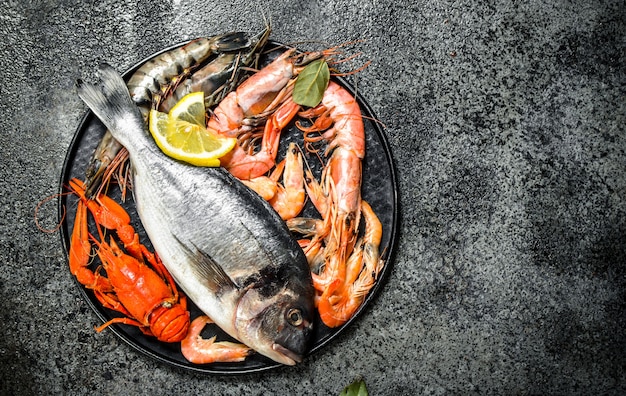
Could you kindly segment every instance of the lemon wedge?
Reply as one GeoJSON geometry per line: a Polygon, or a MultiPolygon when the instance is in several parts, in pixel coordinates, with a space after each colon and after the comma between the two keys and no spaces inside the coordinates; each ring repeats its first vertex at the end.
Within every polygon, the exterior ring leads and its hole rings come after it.
{"type": "Polygon", "coordinates": [[[219,158],[222,157],[233,149],[236,143],[236,138],[222,138],[213,133],[205,127],[204,92],[194,92],[185,96],[171,109],[169,113],[165,113],[152,109],[149,115],[149,129],[159,148],[168,156],[198,166],[204,166],[215,167],[220,166],[219,158]]]}

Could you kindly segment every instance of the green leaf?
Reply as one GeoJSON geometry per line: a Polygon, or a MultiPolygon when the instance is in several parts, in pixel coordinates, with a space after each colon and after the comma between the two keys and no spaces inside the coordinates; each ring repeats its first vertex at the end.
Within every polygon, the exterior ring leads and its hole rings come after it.
{"type": "Polygon", "coordinates": [[[351,384],[344,388],[344,389],[340,394],[340,396],[368,396],[368,392],[365,383],[363,379],[357,379],[351,384]]]}
{"type": "Polygon", "coordinates": [[[324,59],[318,59],[305,67],[300,73],[295,83],[293,94],[293,99],[296,104],[311,107],[317,106],[322,100],[323,94],[327,87],[329,82],[330,76],[328,65],[324,59]]]}

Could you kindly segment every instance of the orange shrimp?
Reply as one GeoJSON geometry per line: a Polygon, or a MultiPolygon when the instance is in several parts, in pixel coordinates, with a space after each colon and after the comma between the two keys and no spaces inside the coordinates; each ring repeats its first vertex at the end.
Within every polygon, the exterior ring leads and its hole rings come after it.
{"type": "Polygon", "coordinates": [[[286,159],[282,161],[276,177],[279,175],[282,169],[283,181],[282,185],[277,183],[277,191],[275,196],[269,201],[272,206],[279,214],[283,220],[295,218],[303,209],[305,202],[304,176],[302,155],[294,142],[289,145],[286,159]]]}
{"type": "Polygon", "coordinates": [[[332,280],[317,301],[321,319],[329,327],[341,326],[350,319],[361,305],[377,279],[384,266],[384,261],[380,257],[378,250],[382,236],[382,227],[381,223],[369,204],[363,200],[361,204],[365,225],[365,234],[360,240],[353,253],[348,260],[345,280],[337,279],[332,280]]]}
{"type": "Polygon", "coordinates": [[[286,221],[289,230],[295,233],[304,235],[305,239],[300,239],[299,242],[306,256],[311,272],[314,288],[321,293],[325,290],[328,285],[328,279],[318,274],[322,273],[325,266],[326,258],[322,235],[325,235],[326,229],[326,225],[324,221],[319,219],[299,217],[295,217],[286,221]]]}
{"type": "Polygon", "coordinates": [[[382,226],[372,209],[361,197],[362,160],[365,154],[365,136],[361,112],[355,97],[335,82],[330,82],[320,105],[315,108],[298,113],[302,117],[312,119],[312,126],[304,126],[302,122],[295,123],[303,131],[306,144],[321,141],[328,142],[325,155],[330,157],[322,173],[320,182],[316,181],[310,171],[306,171],[306,190],[314,205],[322,216],[322,220],[304,219],[293,219],[288,224],[291,230],[313,237],[304,247],[311,267],[314,286],[318,292],[316,303],[322,320],[328,327],[337,327],[347,322],[355,313],[374,284],[384,264],[379,255],[378,250],[382,234],[382,226]],[[365,234],[358,240],[360,216],[365,220],[365,234]],[[323,255],[323,264],[318,263],[323,255]]]}
{"type": "MultiPolygon", "coordinates": [[[[277,189],[277,184],[275,180],[270,176],[261,176],[248,180],[242,179],[241,182],[249,188],[253,190],[265,200],[269,201],[276,195],[277,189]]],[[[279,167],[277,165],[277,170],[279,167]]]]}
{"type": "Polygon", "coordinates": [[[307,171],[306,186],[308,194],[324,220],[323,231],[315,237],[324,239],[326,262],[322,273],[318,274],[321,284],[326,285],[335,280],[345,281],[346,261],[352,252],[357,238],[359,220],[361,215],[361,189],[362,159],[365,153],[365,139],[362,115],[356,99],[345,89],[334,82],[330,82],[324,94],[320,105],[313,109],[299,113],[303,117],[317,117],[313,125],[306,127],[300,123],[296,124],[305,133],[305,141],[312,142],[322,140],[329,141],[325,154],[330,156],[319,184],[307,171]]]}
{"type": "Polygon", "coordinates": [[[304,186],[304,176],[302,155],[295,143],[290,143],[285,159],[276,165],[270,176],[260,176],[250,180],[240,180],[246,185],[257,193],[271,204],[283,220],[288,220],[296,217],[302,210],[304,206],[306,197],[304,186]],[[282,184],[278,181],[281,175],[283,180],[282,184]]]}
{"type": "Polygon", "coordinates": [[[239,144],[228,154],[220,159],[221,163],[231,174],[240,179],[253,179],[266,173],[274,166],[281,132],[302,108],[291,99],[295,78],[306,63],[329,54],[332,50],[301,55],[294,55],[296,49],[290,49],[283,53],[268,65],[247,79],[225,98],[220,103],[214,111],[208,122],[208,128],[220,136],[237,137],[248,143],[250,135],[254,135],[262,124],[263,128],[260,151],[254,153],[244,144],[239,144]]]}
{"type": "Polygon", "coordinates": [[[332,153],[323,173],[321,186],[315,182],[314,178],[306,178],[312,180],[307,185],[307,191],[318,209],[323,209],[322,216],[327,216],[329,211],[328,204],[334,205],[337,217],[335,225],[342,223],[347,223],[348,231],[353,231],[358,224],[360,209],[361,172],[362,168],[361,161],[365,154],[365,140],[364,129],[361,112],[355,98],[346,90],[334,82],[330,82],[324,94],[321,105],[308,111],[299,113],[304,117],[319,115],[314,124],[309,127],[305,127],[298,123],[298,127],[304,131],[305,141],[310,142],[324,139],[329,142],[326,151],[326,155],[332,153]],[[311,136],[316,132],[324,132],[317,136],[311,136]]]}
{"type": "Polygon", "coordinates": [[[215,342],[216,336],[209,339],[202,338],[200,334],[206,324],[214,322],[207,316],[202,315],[193,320],[190,325],[187,335],[181,342],[181,351],[184,357],[191,362],[197,364],[204,364],[216,362],[241,362],[254,351],[243,344],[236,343],[225,341],[215,342]]]}

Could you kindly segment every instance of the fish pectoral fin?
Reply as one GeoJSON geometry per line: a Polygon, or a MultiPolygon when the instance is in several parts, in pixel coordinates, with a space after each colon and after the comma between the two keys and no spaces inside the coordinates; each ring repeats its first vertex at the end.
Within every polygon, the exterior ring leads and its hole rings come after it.
{"type": "Polygon", "coordinates": [[[191,251],[189,256],[192,258],[192,267],[194,271],[199,276],[212,291],[218,295],[222,294],[226,291],[232,289],[238,289],[237,285],[228,275],[218,263],[207,253],[201,250],[194,245],[195,252],[191,251]]]}

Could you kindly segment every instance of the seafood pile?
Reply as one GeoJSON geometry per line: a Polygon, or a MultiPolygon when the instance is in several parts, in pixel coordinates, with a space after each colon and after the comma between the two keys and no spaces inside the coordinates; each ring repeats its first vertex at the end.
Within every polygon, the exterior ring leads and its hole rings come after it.
{"type": "Polygon", "coordinates": [[[305,105],[293,94],[299,75],[315,62],[333,65],[338,48],[303,53],[289,47],[260,69],[257,62],[270,37],[270,27],[254,37],[240,32],[200,39],[162,54],[143,65],[126,82],[110,65],[100,66],[101,87],[78,80],[77,93],[107,129],[86,170],[84,182],[73,178],[68,186],[78,201],[69,254],[70,270],[104,307],[122,314],[97,328],[98,332],[112,324],[135,325],[146,335],[168,343],[180,343],[182,353],[191,363],[240,362],[255,352],[282,364],[295,365],[307,353],[316,322],[335,329],[353,318],[385,267],[379,251],[383,228],[376,214],[361,195],[362,163],[366,151],[363,117],[355,97],[335,81],[325,81],[315,105],[305,105]],[[149,110],[167,111],[189,92],[204,92],[208,130],[219,136],[238,139],[234,149],[220,159],[221,167],[197,167],[168,157],[158,148],[147,129],[149,110]],[[130,185],[138,214],[154,252],[145,246],[131,224],[131,219],[118,203],[106,195],[116,181],[121,190],[130,185]],[[281,131],[294,124],[302,135],[303,147],[290,141],[280,160],[281,131]],[[200,332],[212,322],[237,342],[204,339],[200,332]],[[187,309],[188,299],[204,314],[192,319],[187,309]],[[321,162],[323,170],[317,176],[308,163],[313,159],[321,162]],[[307,200],[315,207],[316,216],[302,214],[307,200]],[[92,251],[96,250],[101,266],[91,263],[92,251]]]}

